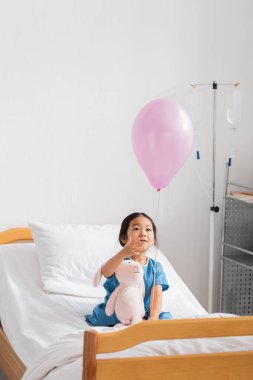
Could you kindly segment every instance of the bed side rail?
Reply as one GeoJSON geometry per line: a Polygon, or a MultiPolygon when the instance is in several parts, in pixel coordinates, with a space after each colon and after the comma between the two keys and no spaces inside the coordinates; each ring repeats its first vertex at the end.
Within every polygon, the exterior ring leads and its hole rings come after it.
{"type": "MultiPolygon", "coordinates": [[[[156,340],[204,338],[238,336],[246,336],[253,335],[253,317],[230,317],[226,318],[181,319],[175,320],[146,321],[115,332],[107,333],[98,333],[93,330],[85,331],[84,338],[83,380],[89,380],[126,379],[132,378],[127,370],[128,368],[139,377],[132,377],[139,380],[144,379],[178,379],[209,379],[209,373],[217,380],[226,377],[218,377],[218,372],[232,371],[233,377],[236,372],[236,368],[241,369],[247,367],[247,371],[252,375],[253,365],[253,351],[248,351],[244,353],[237,353],[231,352],[215,354],[177,355],[140,358],[112,359],[96,359],[96,354],[115,352],[129,348],[146,341],[156,340]],[[195,369],[195,377],[190,377],[190,373],[187,374],[188,377],[180,377],[180,371],[186,374],[186,369],[191,367],[195,369]],[[200,377],[196,377],[197,366],[199,366],[200,377]],[[154,376],[154,367],[156,372],[156,376],[154,376]],[[206,363],[211,363],[208,367],[206,363]]],[[[240,377],[237,379],[247,379],[251,377],[240,377]]]]}

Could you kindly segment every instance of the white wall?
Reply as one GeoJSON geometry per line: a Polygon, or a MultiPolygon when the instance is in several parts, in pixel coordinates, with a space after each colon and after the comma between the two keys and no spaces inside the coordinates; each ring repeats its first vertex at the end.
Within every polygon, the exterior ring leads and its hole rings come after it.
{"type": "MultiPolygon", "coordinates": [[[[95,223],[119,223],[129,213],[136,210],[145,211],[155,217],[160,230],[160,245],[203,306],[207,307],[207,290],[209,211],[210,203],[194,171],[196,166],[202,181],[211,190],[211,116],[212,102],[211,89],[204,90],[204,115],[197,127],[194,149],[200,149],[202,158],[197,163],[193,154],[171,183],[160,195],[160,210],[157,215],[157,195],[148,182],[133,154],[131,143],[131,129],[135,115],[144,104],[160,93],[168,91],[173,87],[187,88],[190,83],[203,83],[240,81],[244,94],[244,116],[236,132],[236,157],[232,169],[232,178],[253,185],[251,166],[253,153],[251,148],[253,134],[251,122],[253,47],[252,43],[253,29],[251,18],[253,7],[251,0],[211,0],[109,0],[77,1],[71,0],[25,1],[11,0],[0,4],[0,26],[1,30],[0,49],[0,169],[1,173],[0,228],[25,225],[29,219],[52,222],[95,223]]],[[[228,89],[223,87],[218,93],[217,172],[218,202],[220,206],[223,182],[223,171],[228,148],[229,129],[225,116],[225,100],[228,89]]],[[[217,239],[215,265],[215,308],[218,308],[220,239],[217,239]]],[[[217,237],[220,237],[220,215],[217,215],[217,237]]]]}

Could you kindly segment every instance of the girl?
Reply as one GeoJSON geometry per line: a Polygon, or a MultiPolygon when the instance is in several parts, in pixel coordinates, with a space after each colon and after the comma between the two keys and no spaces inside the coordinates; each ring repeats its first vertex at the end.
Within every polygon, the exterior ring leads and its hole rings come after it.
{"type": "Polygon", "coordinates": [[[144,273],[145,293],[144,299],[145,313],[144,319],[156,320],[159,319],[170,319],[172,315],[168,312],[161,312],[162,296],[162,291],[168,290],[169,286],[165,274],[160,263],[156,262],[147,256],[147,252],[150,247],[157,243],[156,231],[156,227],[152,219],[144,213],[136,213],[131,214],[124,219],[122,223],[119,235],[119,239],[120,243],[123,248],[103,265],[101,269],[102,274],[107,278],[104,285],[107,294],[103,303],[96,306],[93,311],[93,315],[85,315],[86,321],[95,326],[112,326],[120,322],[114,314],[110,317],[105,314],[105,306],[111,294],[119,284],[114,274],[120,263],[125,259],[131,259],[137,262],[143,266],[144,273]]]}

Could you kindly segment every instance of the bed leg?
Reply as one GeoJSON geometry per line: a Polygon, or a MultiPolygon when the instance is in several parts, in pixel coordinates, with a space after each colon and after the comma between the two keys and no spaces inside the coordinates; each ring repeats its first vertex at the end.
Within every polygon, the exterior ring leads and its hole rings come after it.
{"type": "Polygon", "coordinates": [[[92,330],[91,330],[84,332],[84,342],[83,363],[83,380],[95,380],[96,378],[96,363],[97,341],[97,332],[92,330]]]}

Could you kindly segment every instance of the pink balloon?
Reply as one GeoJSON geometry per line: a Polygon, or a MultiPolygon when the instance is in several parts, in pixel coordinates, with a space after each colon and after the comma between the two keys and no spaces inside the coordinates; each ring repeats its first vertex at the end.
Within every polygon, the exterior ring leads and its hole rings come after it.
{"type": "Polygon", "coordinates": [[[133,148],[136,156],[149,181],[158,191],[166,187],[177,172],[184,164],[191,150],[193,141],[193,128],[189,117],[185,111],[179,105],[176,101],[168,99],[157,99],[145,105],[138,114],[134,122],[132,133],[132,138],[133,148]]]}

